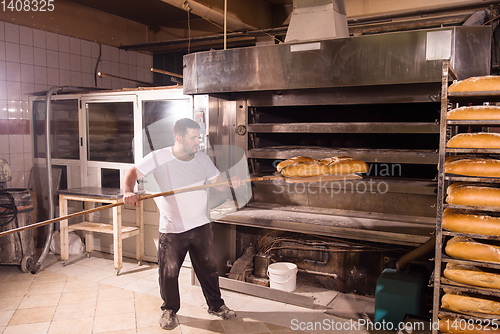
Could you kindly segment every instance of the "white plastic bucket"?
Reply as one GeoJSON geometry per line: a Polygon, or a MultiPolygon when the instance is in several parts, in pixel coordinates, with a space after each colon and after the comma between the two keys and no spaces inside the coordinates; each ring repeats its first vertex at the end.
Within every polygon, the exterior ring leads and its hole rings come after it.
{"type": "Polygon", "coordinates": [[[278,262],[269,265],[268,270],[268,275],[270,279],[270,287],[276,289],[290,292],[296,290],[296,276],[298,269],[296,265],[292,263],[286,262],[278,262]]]}

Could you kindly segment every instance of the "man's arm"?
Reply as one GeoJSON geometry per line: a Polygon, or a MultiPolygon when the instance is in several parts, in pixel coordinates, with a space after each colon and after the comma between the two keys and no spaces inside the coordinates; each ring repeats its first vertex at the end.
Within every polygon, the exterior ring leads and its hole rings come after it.
{"type": "Polygon", "coordinates": [[[123,196],[123,201],[125,205],[133,205],[138,207],[138,200],[136,195],[134,192],[135,183],[142,175],[134,166],[126,172],[123,184],[124,193],[123,196]]]}

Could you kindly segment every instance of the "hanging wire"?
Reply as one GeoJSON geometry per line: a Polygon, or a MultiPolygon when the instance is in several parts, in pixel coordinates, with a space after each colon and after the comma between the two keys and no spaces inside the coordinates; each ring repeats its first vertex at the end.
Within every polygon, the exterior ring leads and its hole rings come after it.
{"type": "Polygon", "coordinates": [[[273,231],[272,231],[268,233],[261,237],[259,241],[258,242],[258,249],[261,249],[262,243],[266,237],[268,237],[270,234],[278,232],[275,230],[273,231]]]}
{"type": "Polygon", "coordinates": [[[189,55],[190,51],[191,37],[190,18],[190,13],[192,9],[188,4],[189,7],[187,11],[187,16],[188,16],[187,20],[188,26],[188,48],[187,52],[189,55]]]}
{"type": "Polygon", "coordinates": [[[98,58],[96,62],[94,74],[94,79],[95,87],[99,86],[98,85],[97,78],[99,76],[98,73],[98,66],[101,60],[102,46],[99,42],[99,54],[98,58]]]}

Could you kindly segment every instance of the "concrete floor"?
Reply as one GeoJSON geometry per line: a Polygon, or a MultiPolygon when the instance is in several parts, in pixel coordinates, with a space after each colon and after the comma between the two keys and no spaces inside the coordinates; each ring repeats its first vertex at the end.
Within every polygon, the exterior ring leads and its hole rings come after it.
{"type": "MultiPolygon", "coordinates": [[[[116,276],[111,255],[94,251],[89,259],[84,255],[71,257],[67,265],[63,267],[57,256],[50,253],[38,274],[22,273],[18,266],[0,265],[0,333],[7,334],[103,333],[128,334],[165,333],[158,324],[161,313],[156,264],[148,263],[139,266],[135,260],[125,258],[120,275],[116,276]]],[[[357,321],[373,314],[374,300],[369,298],[356,298],[333,291],[298,285],[294,293],[315,297],[314,307],[307,308],[226,290],[221,291],[227,305],[238,313],[237,319],[224,321],[207,313],[207,307],[199,286],[191,285],[191,268],[183,267],[180,276],[181,308],[178,313],[179,325],[170,333],[219,333],[223,334],[282,333],[369,333],[366,329],[359,327],[357,321]]]]}

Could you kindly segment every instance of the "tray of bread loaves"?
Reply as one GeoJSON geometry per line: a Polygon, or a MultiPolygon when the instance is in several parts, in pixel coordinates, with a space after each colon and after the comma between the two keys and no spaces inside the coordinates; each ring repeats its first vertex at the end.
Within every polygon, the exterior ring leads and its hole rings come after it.
{"type": "MultiPolygon", "coordinates": [[[[485,288],[478,286],[463,284],[459,282],[447,279],[448,278],[441,277],[441,288],[453,290],[454,292],[475,293],[479,293],[492,296],[500,297],[500,290],[497,288],[485,288]]],[[[471,277],[475,277],[475,275],[471,277]]]]}
{"type": "Polygon", "coordinates": [[[473,133],[460,133],[455,135],[448,140],[446,144],[447,152],[466,153],[500,153],[500,133],[482,132],[477,132],[473,133]]]}
{"type": "Polygon", "coordinates": [[[445,167],[444,169],[445,175],[448,180],[461,181],[468,181],[485,182],[489,183],[496,182],[500,183],[500,160],[494,158],[482,156],[478,157],[470,155],[459,155],[455,156],[449,156],[445,157],[445,167]]]}
{"type": "Polygon", "coordinates": [[[276,174],[282,176],[285,181],[290,183],[313,182],[324,182],[340,180],[349,180],[362,179],[361,174],[368,173],[368,166],[366,162],[346,156],[337,156],[326,158],[319,160],[309,157],[299,156],[282,161],[278,164],[276,174]]]}
{"type": "Polygon", "coordinates": [[[490,105],[473,105],[471,106],[462,106],[451,110],[447,112],[447,123],[450,125],[482,125],[486,124],[491,125],[496,125],[500,124],[500,106],[490,105]]]}
{"type": "MultiPolygon", "coordinates": [[[[476,294],[460,293],[446,289],[447,291],[441,299],[441,309],[447,310],[478,318],[487,319],[498,319],[500,312],[500,307],[499,309],[500,302],[499,298],[494,296],[485,296],[476,294]]],[[[463,332],[455,332],[459,334],[463,332]]],[[[441,314],[446,313],[442,311],[441,314]]],[[[497,331],[492,333],[498,333],[497,331]]]]}
{"type": "Polygon", "coordinates": [[[500,297],[500,273],[497,269],[486,268],[478,266],[452,263],[447,263],[443,271],[443,275],[441,278],[441,283],[454,288],[459,291],[468,292],[475,292],[480,291],[480,292],[488,295],[500,297]]]}
{"type": "Polygon", "coordinates": [[[483,183],[467,182],[456,182],[449,185],[446,190],[446,196],[445,200],[447,204],[446,207],[448,208],[465,209],[479,211],[487,211],[500,212],[500,185],[483,183]]]}
{"type": "Polygon", "coordinates": [[[482,76],[471,77],[463,80],[457,81],[448,87],[448,96],[452,98],[461,98],[482,97],[480,98],[488,97],[494,100],[498,100],[500,97],[500,76],[488,75],[482,76]]]}

